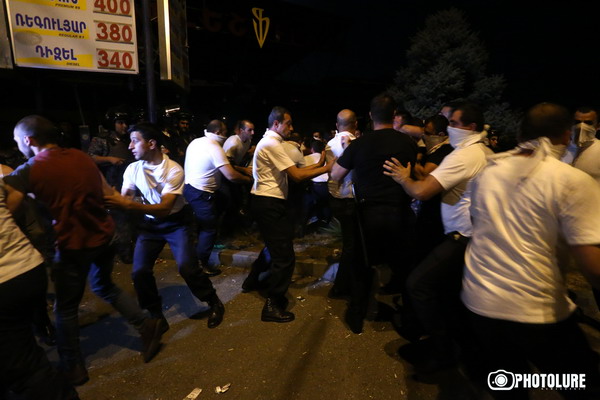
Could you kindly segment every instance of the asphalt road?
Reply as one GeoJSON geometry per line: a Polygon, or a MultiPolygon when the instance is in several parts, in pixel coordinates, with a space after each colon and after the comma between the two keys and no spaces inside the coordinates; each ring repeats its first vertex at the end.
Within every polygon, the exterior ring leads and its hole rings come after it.
{"type": "MultiPolygon", "coordinates": [[[[164,304],[166,317],[171,327],[164,337],[162,351],[149,363],[144,365],[139,352],[141,347],[136,331],[108,306],[88,291],[80,308],[81,336],[82,346],[91,380],[77,389],[82,400],[124,399],[129,400],[182,400],[196,388],[203,389],[197,399],[307,400],[311,399],[376,400],[490,399],[470,384],[457,368],[424,377],[416,377],[410,365],[396,354],[397,349],[407,342],[395,330],[389,320],[366,322],[364,332],[359,335],[352,334],[343,323],[344,301],[328,299],[327,294],[331,283],[324,279],[297,276],[290,289],[290,308],[296,315],[296,321],[284,324],[260,322],[260,316],[263,300],[257,293],[241,293],[241,284],[249,270],[239,267],[225,267],[223,274],[212,279],[226,307],[225,319],[217,329],[208,330],[204,316],[207,306],[194,298],[177,272],[173,261],[168,258],[156,265],[155,273],[164,304]],[[215,387],[231,384],[226,393],[215,393],[215,387]]],[[[116,263],[114,274],[116,283],[133,295],[129,265],[116,263]]],[[[392,309],[393,296],[379,296],[380,309],[384,315],[392,309]]],[[[600,342],[598,331],[584,326],[596,349],[600,342]]],[[[539,392],[533,397],[537,400],[559,398],[555,393],[539,392]]],[[[577,285],[581,292],[580,301],[590,306],[585,284],[577,285]]],[[[46,348],[51,361],[57,361],[56,348],[46,348]]]]}

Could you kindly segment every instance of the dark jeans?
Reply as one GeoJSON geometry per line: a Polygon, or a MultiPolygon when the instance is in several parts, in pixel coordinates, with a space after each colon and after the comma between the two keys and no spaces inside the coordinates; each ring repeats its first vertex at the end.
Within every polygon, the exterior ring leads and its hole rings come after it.
{"type": "Polygon", "coordinates": [[[308,191],[305,195],[304,204],[305,209],[304,214],[307,220],[315,215],[318,219],[327,223],[331,222],[332,212],[329,202],[330,196],[328,190],[327,182],[311,182],[308,191]]]}
{"type": "Polygon", "coordinates": [[[78,308],[84,294],[85,287],[89,274],[90,287],[95,294],[110,304],[134,326],[139,330],[146,318],[143,312],[132,298],[114,284],[111,277],[113,266],[114,253],[107,244],[94,248],[75,250],[60,250],[57,254],[57,261],[54,266],[53,274],[56,296],[55,308],[58,350],[63,367],[70,369],[76,364],[83,364],[79,340],[78,308]]]}
{"type": "Polygon", "coordinates": [[[198,263],[193,247],[188,227],[185,220],[186,213],[182,211],[165,218],[153,220],[145,219],[141,225],[134,254],[132,277],[140,306],[149,310],[154,313],[160,310],[162,303],[153,273],[153,269],[155,262],[166,243],[168,243],[177,265],[179,272],[194,295],[201,301],[206,301],[215,296],[216,292],[208,276],[203,272],[198,263]]]}
{"type": "MultiPolygon", "coordinates": [[[[253,195],[251,201],[252,213],[258,225],[260,233],[271,256],[270,273],[265,282],[267,296],[275,298],[285,296],[293,274],[295,263],[295,255],[293,247],[293,224],[291,218],[290,213],[285,200],[270,197],[253,195]]],[[[258,276],[258,263],[254,263],[250,274],[258,276]]]]}
{"type": "Polygon", "coordinates": [[[341,199],[330,197],[330,205],[334,216],[340,224],[342,239],[342,251],[334,284],[338,291],[345,294],[351,293],[352,277],[352,271],[354,266],[357,248],[356,235],[357,228],[356,224],[355,205],[355,200],[351,198],[349,199],[341,199]]]}
{"type": "Polygon", "coordinates": [[[362,244],[357,247],[355,267],[353,271],[353,297],[350,305],[361,311],[366,311],[369,293],[371,289],[373,280],[373,265],[387,264],[392,272],[391,281],[402,288],[410,271],[414,266],[414,226],[415,216],[409,206],[382,204],[364,203],[359,206],[358,216],[361,222],[364,236],[364,245],[362,241],[359,228],[357,231],[356,242],[362,244]],[[366,259],[365,259],[364,249],[366,245],[366,259]]]}
{"type": "MultiPolygon", "coordinates": [[[[584,334],[573,316],[557,323],[543,324],[529,324],[488,318],[469,312],[470,319],[481,349],[479,356],[483,364],[483,373],[481,378],[486,379],[488,374],[501,369],[513,373],[531,373],[530,362],[542,373],[551,373],[586,374],[586,390],[562,390],[561,395],[568,399],[600,399],[600,375],[598,371],[599,357],[590,347],[584,334]]],[[[506,391],[490,391],[494,397],[500,399],[528,399],[527,391],[514,389],[506,391]]],[[[486,388],[488,382],[481,382],[486,388]]]]}
{"type": "Polygon", "coordinates": [[[464,259],[468,238],[449,234],[425,259],[421,261],[411,273],[407,282],[407,287],[412,307],[426,333],[431,334],[445,333],[449,329],[449,324],[455,322],[457,310],[461,306],[459,296],[464,265],[464,259]]]}
{"type": "Polygon", "coordinates": [[[47,285],[47,275],[43,264],[27,272],[0,284],[0,398],[5,399],[6,391],[10,390],[19,399],[47,399],[51,400],[68,399],[78,399],[77,394],[65,378],[52,368],[43,349],[38,346],[32,330],[33,313],[39,302],[39,298],[45,296],[47,285]]]}
{"type": "Polygon", "coordinates": [[[184,196],[186,200],[192,208],[197,222],[198,234],[196,249],[197,258],[204,267],[208,266],[208,262],[216,240],[219,211],[217,207],[216,197],[216,193],[212,193],[199,190],[188,184],[184,185],[184,196]]]}

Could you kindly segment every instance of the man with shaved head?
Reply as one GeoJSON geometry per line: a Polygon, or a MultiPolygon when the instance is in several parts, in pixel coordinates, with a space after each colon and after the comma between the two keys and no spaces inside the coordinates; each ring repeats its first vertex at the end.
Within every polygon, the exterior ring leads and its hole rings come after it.
{"type": "MultiPolygon", "coordinates": [[[[330,196],[330,204],[334,217],[339,221],[342,234],[342,252],[337,271],[334,284],[330,290],[329,296],[333,298],[349,297],[351,293],[351,270],[354,257],[355,243],[354,239],[355,233],[354,229],[355,207],[352,189],[352,173],[349,173],[339,184],[330,176],[328,182],[328,188],[330,196]]],[[[327,144],[327,160],[329,161],[340,157],[350,142],[356,139],[355,134],[358,126],[356,114],[352,110],[344,109],[337,114],[336,126],[337,130],[335,135],[327,144]]]]}
{"type": "MultiPolygon", "coordinates": [[[[501,369],[516,374],[530,373],[532,364],[541,374],[585,374],[585,390],[567,390],[562,393],[566,398],[600,399],[600,376],[598,372],[598,356],[590,347],[574,313],[576,307],[567,294],[564,272],[560,270],[556,257],[556,247],[559,236],[565,239],[579,267],[594,287],[600,288],[600,188],[589,175],[559,160],[563,148],[570,141],[572,116],[565,108],[555,104],[541,103],[528,110],[521,124],[520,143],[514,150],[492,156],[488,164],[472,182],[471,216],[473,221],[473,235],[465,256],[465,265],[461,298],[468,309],[478,338],[482,346],[481,356],[487,374],[501,369]]],[[[522,386],[505,393],[508,399],[528,398],[522,386]]]]}

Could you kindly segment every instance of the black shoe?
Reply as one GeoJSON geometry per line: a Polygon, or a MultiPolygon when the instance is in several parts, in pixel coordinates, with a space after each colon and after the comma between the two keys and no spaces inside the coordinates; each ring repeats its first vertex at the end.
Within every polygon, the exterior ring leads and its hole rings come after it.
{"type": "Polygon", "coordinates": [[[273,322],[284,323],[293,321],[295,319],[295,315],[289,311],[285,311],[281,306],[275,299],[271,298],[267,298],[261,314],[261,320],[265,322],[273,322]]]}
{"type": "Polygon", "coordinates": [[[162,334],[166,333],[170,328],[170,326],[162,311],[156,311],[152,312],[151,310],[150,314],[151,318],[157,319],[161,319],[162,321],[161,327],[162,329],[162,334]]]}
{"type": "Polygon", "coordinates": [[[62,371],[63,374],[70,383],[74,386],[80,386],[89,381],[89,376],[87,370],[83,364],[79,363],[68,369],[62,371]]]}
{"type": "Polygon", "coordinates": [[[362,333],[364,321],[364,313],[358,312],[352,308],[348,307],[345,313],[344,319],[350,329],[353,333],[358,334],[362,333]]]}
{"type": "Polygon", "coordinates": [[[164,317],[162,318],[150,318],[146,319],[140,331],[143,348],[142,354],[145,363],[149,362],[158,352],[160,348],[160,341],[164,331],[168,330],[168,323],[166,327],[164,317]]]}
{"type": "Polygon", "coordinates": [[[204,273],[210,277],[216,276],[222,273],[221,269],[220,269],[217,267],[210,267],[206,266],[208,267],[203,267],[203,269],[204,273]]]}
{"type": "Polygon", "coordinates": [[[212,329],[220,325],[223,320],[225,310],[222,302],[217,297],[216,301],[211,302],[210,305],[211,308],[207,324],[208,328],[212,329]]]}

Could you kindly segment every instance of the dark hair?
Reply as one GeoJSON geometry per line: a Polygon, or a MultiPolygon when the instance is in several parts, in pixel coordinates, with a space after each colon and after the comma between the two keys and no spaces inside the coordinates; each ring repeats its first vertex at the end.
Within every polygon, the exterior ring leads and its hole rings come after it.
{"type": "Polygon", "coordinates": [[[154,140],[157,144],[159,146],[163,144],[163,134],[158,125],[151,123],[147,122],[143,122],[132,126],[129,128],[128,133],[139,132],[145,141],[154,140]]]}
{"type": "Polygon", "coordinates": [[[284,121],[284,118],[285,114],[291,115],[291,114],[286,108],[279,106],[275,106],[269,115],[268,120],[268,128],[272,127],[275,121],[282,122],[284,121]]]}
{"type": "Polygon", "coordinates": [[[393,123],[394,115],[395,110],[397,105],[393,97],[387,94],[380,94],[372,99],[370,104],[370,108],[371,118],[374,122],[379,123],[393,123]]]}
{"type": "Polygon", "coordinates": [[[575,112],[579,112],[584,114],[592,112],[595,112],[598,116],[598,112],[596,108],[589,106],[580,106],[576,108],[575,112]]]}
{"type": "Polygon", "coordinates": [[[213,133],[217,133],[223,128],[225,124],[221,121],[216,119],[215,120],[211,120],[208,124],[206,128],[207,131],[213,133]]]}
{"type": "Polygon", "coordinates": [[[325,144],[323,141],[317,140],[312,140],[311,145],[311,150],[316,153],[320,153],[325,150],[325,144]]]}
{"type": "Polygon", "coordinates": [[[237,125],[237,129],[241,131],[241,130],[245,129],[247,125],[252,124],[252,122],[248,120],[244,119],[239,121],[238,121],[237,125]]]}
{"type": "Polygon", "coordinates": [[[462,125],[468,125],[474,123],[476,126],[476,131],[482,131],[484,128],[484,118],[483,113],[480,108],[475,103],[464,102],[459,104],[453,109],[452,113],[458,111],[462,111],[461,120],[462,125]]]}
{"type": "Polygon", "coordinates": [[[432,124],[436,133],[437,134],[441,132],[442,132],[447,135],[447,128],[449,124],[449,122],[446,117],[442,116],[444,115],[437,114],[427,118],[424,122],[424,126],[425,126],[430,123],[432,124]]]}
{"type": "Polygon", "coordinates": [[[519,141],[523,141],[532,140],[542,136],[550,138],[557,138],[563,135],[567,131],[571,129],[573,118],[570,112],[563,106],[552,103],[539,103],[528,110],[521,122],[521,127],[519,137],[519,141]]]}
{"type": "Polygon", "coordinates": [[[59,136],[59,131],[55,124],[46,118],[38,115],[30,115],[21,119],[15,126],[15,130],[22,136],[34,137],[39,145],[42,146],[49,144],[56,144],[59,136]]]}

